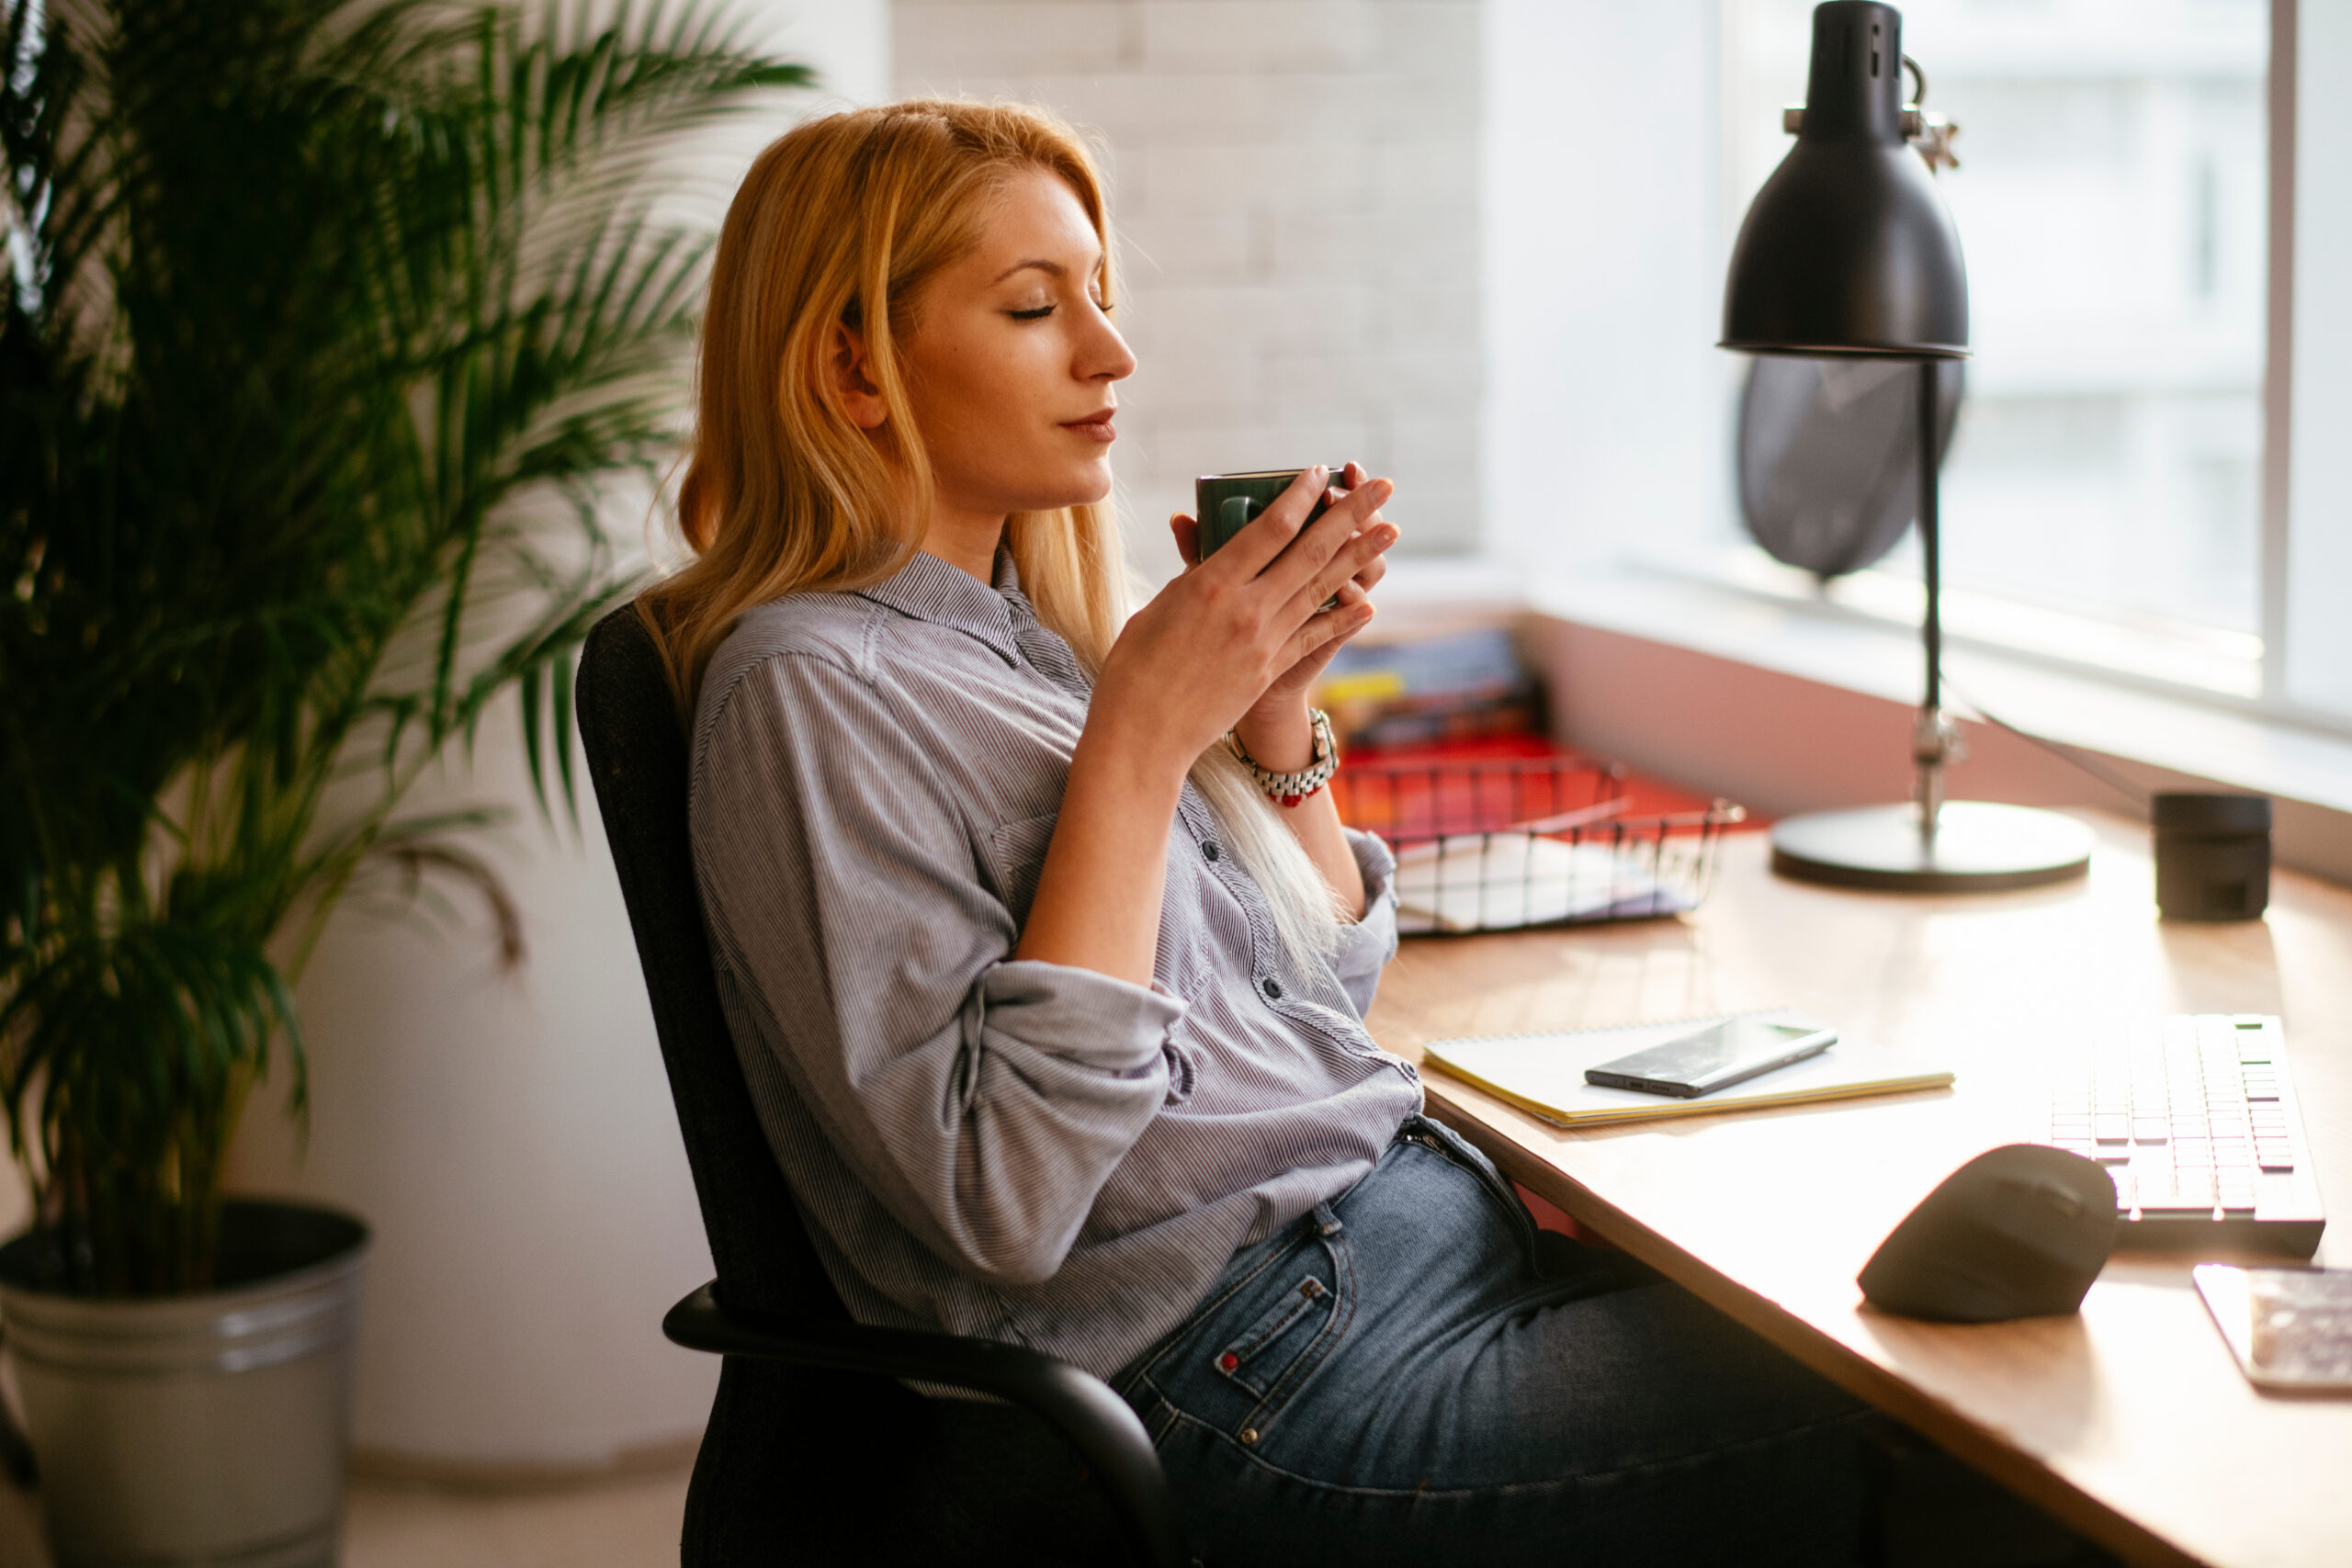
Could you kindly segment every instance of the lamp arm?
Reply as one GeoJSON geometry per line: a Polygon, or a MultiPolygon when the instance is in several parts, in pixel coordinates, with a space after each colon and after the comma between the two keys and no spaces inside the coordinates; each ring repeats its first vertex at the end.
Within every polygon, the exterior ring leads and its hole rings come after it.
{"type": "Polygon", "coordinates": [[[1961,755],[1958,733],[1941,707],[1941,671],[1939,406],[1939,376],[1938,361],[1924,358],[1917,364],[1917,427],[1919,481],[1917,521],[1921,540],[1925,604],[1922,629],[1925,660],[1924,695],[1914,733],[1915,788],[1922,840],[1935,839],[1944,797],[1944,768],[1961,755]]]}
{"type": "Polygon", "coordinates": [[[1920,480],[1917,519],[1921,538],[1926,604],[1923,629],[1926,661],[1926,678],[1923,707],[1939,710],[1941,633],[1939,608],[1940,579],[1939,543],[1939,479],[1937,446],[1938,404],[1938,367],[1935,361],[1923,359],[1917,364],[1916,412],[1920,480]]]}

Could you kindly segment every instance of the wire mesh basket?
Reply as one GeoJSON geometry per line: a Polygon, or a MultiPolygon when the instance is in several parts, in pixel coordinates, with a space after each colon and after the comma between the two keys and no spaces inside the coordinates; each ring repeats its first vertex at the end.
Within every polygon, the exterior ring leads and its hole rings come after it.
{"type": "Polygon", "coordinates": [[[1378,835],[1396,852],[1399,929],[1407,932],[1462,932],[1655,918],[1695,908],[1712,886],[1724,829],[1745,819],[1745,808],[1720,799],[1702,810],[1635,815],[1622,768],[1581,757],[1547,757],[1470,761],[1351,761],[1331,782],[1342,821],[1378,835]]]}

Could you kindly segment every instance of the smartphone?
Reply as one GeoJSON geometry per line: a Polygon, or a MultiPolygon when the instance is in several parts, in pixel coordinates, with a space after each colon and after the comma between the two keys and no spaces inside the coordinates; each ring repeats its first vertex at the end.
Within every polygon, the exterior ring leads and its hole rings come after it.
{"type": "Polygon", "coordinates": [[[2321,1269],[2247,1268],[2201,1263],[2192,1271],[2196,1285],[2247,1380],[2260,1388],[2302,1393],[2352,1393],[2352,1270],[2321,1269]]]}
{"type": "Polygon", "coordinates": [[[1692,1033],[1587,1069],[1585,1076],[1589,1084],[1686,1099],[1698,1098],[1821,1053],[1838,1041],[1837,1032],[1813,1023],[1795,1024],[1748,1018],[1728,1019],[1692,1033]]]}

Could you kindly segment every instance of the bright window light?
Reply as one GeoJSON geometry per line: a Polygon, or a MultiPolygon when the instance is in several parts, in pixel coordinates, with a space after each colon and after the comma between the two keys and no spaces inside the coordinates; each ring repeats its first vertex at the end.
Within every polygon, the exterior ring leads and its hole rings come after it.
{"type": "MultiPolygon", "coordinates": [[[[2110,625],[2115,656],[2172,676],[2187,644],[2197,684],[2254,695],[2261,625],[2261,491],[2267,245],[2266,82],[2269,13],[2265,0],[1908,0],[1904,46],[1928,73],[1928,106],[1956,121],[1962,169],[1939,176],[1966,248],[1976,354],[1943,488],[1947,581],[1961,591],[2110,625]]],[[[1787,148],[1778,110],[1804,99],[1811,6],[1804,0],[1728,0],[1724,14],[1726,193],[1736,219],[1787,148]]],[[[1916,546],[1906,544],[1881,570],[1917,578],[1916,546]]],[[[2012,615],[2007,636],[2036,635],[2012,615]]]]}

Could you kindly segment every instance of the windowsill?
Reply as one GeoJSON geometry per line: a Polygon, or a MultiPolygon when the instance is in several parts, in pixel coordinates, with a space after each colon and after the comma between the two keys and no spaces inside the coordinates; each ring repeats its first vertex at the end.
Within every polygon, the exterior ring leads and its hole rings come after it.
{"type": "MultiPolygon", "coordinates": [[[[1948,586],[1940,599],[1946,649],[1969,649],[2174,696],[2208,696],[2242,705],[2259,695],[2263,646],[2259,637],[2155,621],[2132,626],[1948,586]]],[[[1724,588],[1820,618],[1858,623],[1915,641],[1925,615],[1925,591],[1917,575],[1872,568],[1821,583],[1810,574],[1775,562],[1750,545],[1720,548],[1685,565],[1672,560],[1628,562],[1629,572],[1690,581],[1702,587],[1724,588]]]]}
{"type": "MultiPolygon", "coordinates": [[[[1382,600],[1411,613],[1446,601],[1507,604],[1559,621],[1612,632],[1909,706],[1920,700],[1921,654],[1917,632],[1865,617],[1837,604],[1816,605],[1650,569],[1621,567],[1529,578],[1498,562],[1466,559],[1398,561],[1381,591],[1382,600]]],[[[2342,813],[2352,813],[2352,738],[2086,671],[2070,671],[1978,646],[1947,644],[1948,705],[1966,714],[1979,702],[2006,722],[2043,738],[2118,759],[2342,813]]]]}

